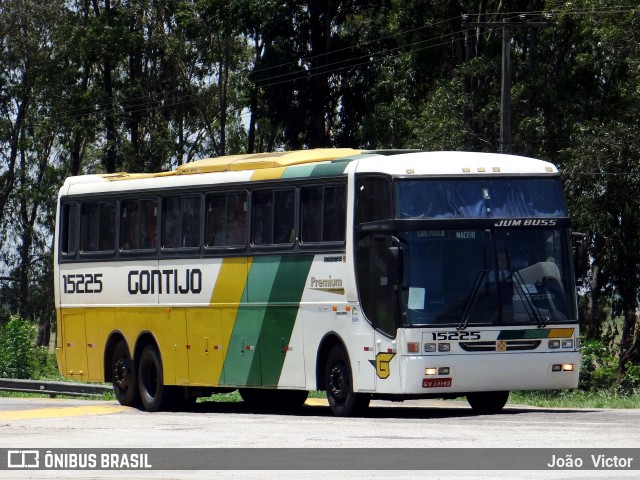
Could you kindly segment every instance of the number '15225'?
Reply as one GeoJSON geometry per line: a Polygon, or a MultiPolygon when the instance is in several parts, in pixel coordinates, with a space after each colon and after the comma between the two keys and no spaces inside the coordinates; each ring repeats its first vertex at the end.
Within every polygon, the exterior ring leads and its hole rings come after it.
{"type": "Polygon", "coordinates": [[[103,286],[102,279],[103,273],[98,273],[94,274],[88,273],[84,274],[80,273],[81,274],[66,274],[62,276],[63,280],[63,290],[65,294],[98,293],[102,292],[103,286]]]}
{"type": "Polygon", "coordinates": [[[482,337],[479,332],[469,331],[463,331],[461,332],[432,332],[432,339],[440,341],[445,340],[478,340],[482,337]]]}

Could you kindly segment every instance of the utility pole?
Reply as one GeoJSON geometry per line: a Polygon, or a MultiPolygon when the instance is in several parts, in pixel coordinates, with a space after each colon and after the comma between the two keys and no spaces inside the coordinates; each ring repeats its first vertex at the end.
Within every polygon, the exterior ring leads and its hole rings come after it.
{"type": "Polygon", "coordinates": [[[469,15],[465,14],[463,17],[463,26],[465,29],[465,40],[467,43],[467,52],[469,52],[469,38],[467,33],[469,28],[479,27],[502,28],[502,60],[501,93],[500,128],[500,152],[507,154],[512,152],[511,121],[511,98],[510,94],[511,86],[511,52],[512,28],[537,28],[546,26],[549,22],[541,21],[531,21],[527,20],[527,16],[523,14],[518,16],[518,22],[512,22],[510,17],[506,17],[500,22],[469,22],[469,15]]]}
{"type": "Polygon", "coordinates": [[[504,18],[502,28],[503,32],[502,37],[502,68],[501,91],[501,106],[500,139],[500,152],[507,154],[511,153],[511,99],[510,95],[511,85],[511,31],[509,18],[504,18]]]}

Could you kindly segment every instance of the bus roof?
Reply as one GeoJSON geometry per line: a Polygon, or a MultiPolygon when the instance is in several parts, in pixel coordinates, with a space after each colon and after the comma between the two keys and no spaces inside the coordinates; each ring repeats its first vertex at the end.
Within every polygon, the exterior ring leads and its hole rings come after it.
{"type": "Polygon", "coordinates": [[[243,182],[261,180],[271,180],[310,176],[332,176],[346,173],[347,165],[356,161],[355,171],[359,173],[372,172],[403,176],[420,175],[439,175],[534,174],[557,174],[558,170],[550,163],[525,157],[487,153],[463,152],[427,152],[403,150],[363,150],[344,148],[324,148],[305,150],[235,155],[202,159],[182,165],[171,171],[156,173],[121,173],[86,175],[67,178],[62,191],[66,194],[84,194],[102,191],[124,191],[142,189],[150,189],[172,185],[176,187],[202,184],[243,182]]]}

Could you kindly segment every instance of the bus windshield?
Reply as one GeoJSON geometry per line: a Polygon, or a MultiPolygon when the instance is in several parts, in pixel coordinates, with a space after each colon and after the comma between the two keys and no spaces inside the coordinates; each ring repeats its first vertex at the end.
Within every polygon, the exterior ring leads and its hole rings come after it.
{"type": "Polygon", "coordinates": [[[396,196],[396,207],[395,218],[401,219],[491,218],[536,217],[563,217],[567,215],[559,178],[524,178],[520,177],[502,178],[489,177],[481,179],[430,179],[400,180],[395,182],[396,196]]]}
{"type": "Polygon", "coordinates": [[[549,323],[571,321],[575,318],[570,270],[568,265],[566,232],[562,229],[481,229],[477,230],[424,230],[395,232],[405,251],[405,269],[401,293],[405,321],[411,326],[453,324],[462,328],[471,325],[534,325],[543,326],[549,323]]]}

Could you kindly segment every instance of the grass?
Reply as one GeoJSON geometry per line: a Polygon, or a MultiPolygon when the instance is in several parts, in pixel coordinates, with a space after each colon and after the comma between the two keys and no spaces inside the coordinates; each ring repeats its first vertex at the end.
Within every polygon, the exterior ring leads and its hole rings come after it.
{"type": "MultiPolygon", "coordinates": [[[[529,405],[550,408],[600,408],[623,409],[640,409],[640,388],[629,394],[623,394],[613,389],[588,392],[577,390],[564,390],[558,391],[554,390],[540,391],[512,391],[509,398],[509,404],[529,405]]],[[[242,401],[238,390],[229,393],[217,394],[200,398],[198,402],[238,402],[242,401]]],[[[6,392],[0,391],[0,397],[49,398],[50,395],[16,392],[6,392]]],[[[100,397],[89,397],[98,400],[115,400],[115,396],[111,391],[100,397]]],[[[326,398],[325,392],[319,391],[313,391],[309,393],[309,398],[326,398]]],[[[83,398],[81,397],[69,397],[58,394],[57,398],[83,398]]]]}
{"type": "Polygon", "coordinates": [[[630,409],[640,408],[640,389],[637,389],[632,392],[627,394],[623,394],[613,388],[595,391],[569,390],[564,390],[558,391],[554,390],[536,391],[512,391],[509,400],[509,404],[522,404],[543,407],[566,408],[597,408],[630,409]]]}
{"type": "MultiPolygon", "coordinates": [[[[640,408],[640,388],[624,394],[613,387],[594,391],[571,390],[523,391],[515,391],[510,393],[509,404],[522,404],[542,407],[563,408],[612,408],[631,409],[640,408]]],[[[51,354],[45,355],[41,354],[39,359],[42,366],[36,374],[41,380],[60,381],[76,381],[63,378],[56,367],[55,356],[51,354]]],[[[230,393],[212,395],[198,401],[227,402],[238,402],[242,400],[237,390],[230,393]]],[[[0,391],[0,397],[49,397],[49,395],[0,391]]],[[[326,398],[325,392],[313,391],[308,393],[310,398],[326,398]]],[[[115,400],[114,394],[110,392],[100,397],[91,397],[101,400],[115,400]]],[[[59,395],[58,398],[78,398],[59,395]]]]}
{"type": "MultiPolygon", "coordinates": [[[[520,404],[551,408],[598,408],[629,409],[640,408],[640,388],[629,394],[622,394],[614,389],[589,392],[580,390],[514,391],[510,393],[509,404],[520,404]]],[[[238,391],[229,393],[218,394],[198,400],[202,402],[235,402],[242,401],[238,391]]],[[[325,392],[313,391],[308,393],[310,398],[326,398],[325,392]]]]}

